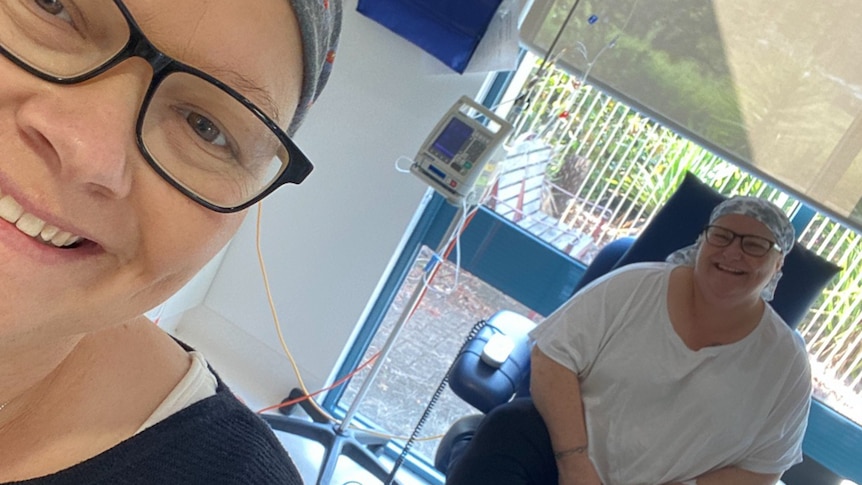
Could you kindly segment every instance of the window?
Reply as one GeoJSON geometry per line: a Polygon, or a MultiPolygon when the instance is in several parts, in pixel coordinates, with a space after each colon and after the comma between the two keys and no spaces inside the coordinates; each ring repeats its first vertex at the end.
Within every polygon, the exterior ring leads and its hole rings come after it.
{"type": "MultiPolygon", "coordinates": [[[[636,235],[668,198],[688,170],[725,195],[747,194],[767,198],[795,217],[809,219],[798,233],[799,243],[844,269],[825,290],[798,329],[807,342],[815,377],[816,397],[856,422],[862,425],[862,307],[858,303],[862,293],[862,239],[859,233],[824,215],[805,210],[799,200],[737,167],[593,87],[562,71],[552,70],[533,87],[532,104],[518,117],[515,139],[528,140],[529,152],[546,154],[526,162],[520,159],[502,169],[498,190],[488,204],[499,213],[585,263],[589,263],[598,248],[619,236],[636,235]]],[[[521,67],[536,72],[541,61],[528,55],[521,67]]],[[[500,104],[524,94],[513,87],[500,104]]]]}
{"type": "MultiPolygon", "coordinates": [[[[540,61],[528,54],[508,91],[499,96],[498,111],[505,113],[526,88],[534,90],[530,105],[517,117],[512,156],[502,165],[498,184],[484,205],[499,218],[531,234],[532,251],[556,254],[557,260],[537,270],[546,274],[567,263],[582,270],[602,246],[619,237],[638,234],[673,191],[688,170],[723,194],[752,194],[770,199],[795,217],[801,244],[845,269],[822,294],[799,329],[807,342],[816,376],[817,397],[858,423],[862,423],[862,309],[857,303],[862,293],[862,253],[859,234],[824,215],[808,209],[793,196],[744,171],[613,98],[559,70],[551,70],[535,83],[525,83],[540,61]]],[[[484,264],[498,267],[530,264],[499,259],[469,265],[473,275],[462,270],[459,290],[447,296],[429,291],[412,322],[405,326],[392,354],[359,411],[366,420],[391,433],[409,435],[472,325],[503,307],[539,319],[558,303],[538,302],[525,297],[531,282],[513,281],[510,274],[495,280],[489,272],[473,269],[484,264]]],[[[412,292],[430,255],[426,246],[421,252],[381,326],[369,322],[375,335],[363,358],[372,357],[387,338],[392,321],[400,314],[399,301],[412,292]]],[[[438,404],[421,436],[438,435],[459,417],[475,412],[447,392],[438,404]]],[[[568,269],[541,282],[542,287],[552,288],[572,279],[577,270],[568,269]]],[[[340,406],[348,407],[362,380],[361,373],[340,397],[340,406]]],[[[418,443],[413,449],[428,462],[432,461],[436,441],[418,443]]],[[[452,287],[452,268],[450,264],[438,285],[452,287]]]]}

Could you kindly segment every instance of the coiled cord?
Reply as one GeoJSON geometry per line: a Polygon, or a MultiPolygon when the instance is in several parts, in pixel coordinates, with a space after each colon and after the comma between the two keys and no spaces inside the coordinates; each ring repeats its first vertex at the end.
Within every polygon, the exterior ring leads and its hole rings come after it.
{"type": "Polygon", "coordinates": [[[406,459],[414,442],[417,440],[422,428],[425,424],[448,384],[450,375],[459,357],[466,348],[469,343],[476,337],[478,333],[488,322],[484,319],[474,324],[464,341],[437,388],[430,400],[412,433],[403,448],[401,453],[395,462],[388,476],[384,482],[385,485],[391,485],[394,483],[395,475],[406,459]]]}

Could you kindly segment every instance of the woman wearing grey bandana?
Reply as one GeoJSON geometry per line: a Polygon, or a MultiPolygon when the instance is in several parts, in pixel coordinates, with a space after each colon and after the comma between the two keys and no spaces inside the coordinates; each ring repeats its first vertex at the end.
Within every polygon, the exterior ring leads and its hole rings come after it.
{"type": "Polygon", "coordinates": [[[782,211],[767,201],[750,197],[734,197],[717,206],[696,243],[669,256],[668,262],[631,264],[592,282],[532,332],[535,344],[532,356],[531,400],[517,400],[490,413],[449,476],[449,485],[480,483],[588,485],[727,484],[774,484],[785,470],[802,460],[801,446],[809,410],[811,382],[807,353],[801,340],[769,306],[785,255],[791,250],[795,237],[793,227],[782,211]]]}
{"type": "Polygon", "coordinates": [[[313,166],[290,137],[327,80],[339,31],[341,8],[339,0],[258,0],[254,2],[194,0],[17,0],[0,2],[0,290],[0,483],[54,484],[193,483],[299,484],[301,479],[286,452],[266,425],[233,397],[200,354],[169,337],[143,315],[180,288],[225,245],[238,228],[248,208],[280,186],[302,182],[313,166]]]}

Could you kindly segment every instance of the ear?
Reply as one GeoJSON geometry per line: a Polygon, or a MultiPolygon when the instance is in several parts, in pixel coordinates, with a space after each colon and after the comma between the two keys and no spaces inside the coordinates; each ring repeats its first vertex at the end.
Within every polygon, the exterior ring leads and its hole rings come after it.
{"type": "Polygon", "coordinates": [[[781,270],[783,266],[785,257],[784,254],[780,254],[778,258],[776,258],[775,267],[775,274],[779,273],[781,270]]]}

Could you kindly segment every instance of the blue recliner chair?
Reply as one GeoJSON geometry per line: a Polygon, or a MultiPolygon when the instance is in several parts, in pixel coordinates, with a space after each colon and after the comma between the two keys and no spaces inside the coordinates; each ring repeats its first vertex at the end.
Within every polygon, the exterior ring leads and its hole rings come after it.
{"type": "MultiPolygon", "coordinates": [[[[496,313],[458,355],[449,377],[449,384],[454,393],[483,413],[516,397],[529,396],[529,359],[531,346],[527,334],[536,324],[522,315],[505,310],[496,313]],[[482,361],[481,356],[485,344],[496,333],[503,333],[516,343],[508,359],[496,369],[482,361]]],[[[726,198],[701,182],[694,175],[688,174],[672,196],[637,239],[625,238],[614,241],[601,250],[576,286],[573,294],[598,277],[614,269],[634,262],[663,261],[671,252],[693,243],[707,223],[712,209],[726,198]]],[[[823,289],[840,269],[803,247],[796,246],[785,258],[782,276],[771,305],[791,327],[796,327],[823,289]]],[[[450,428],[438,447],[434,466],[444,474],[451,463],[458,458],[484,415],[473,415],[461,419],[450,428]]]]}

